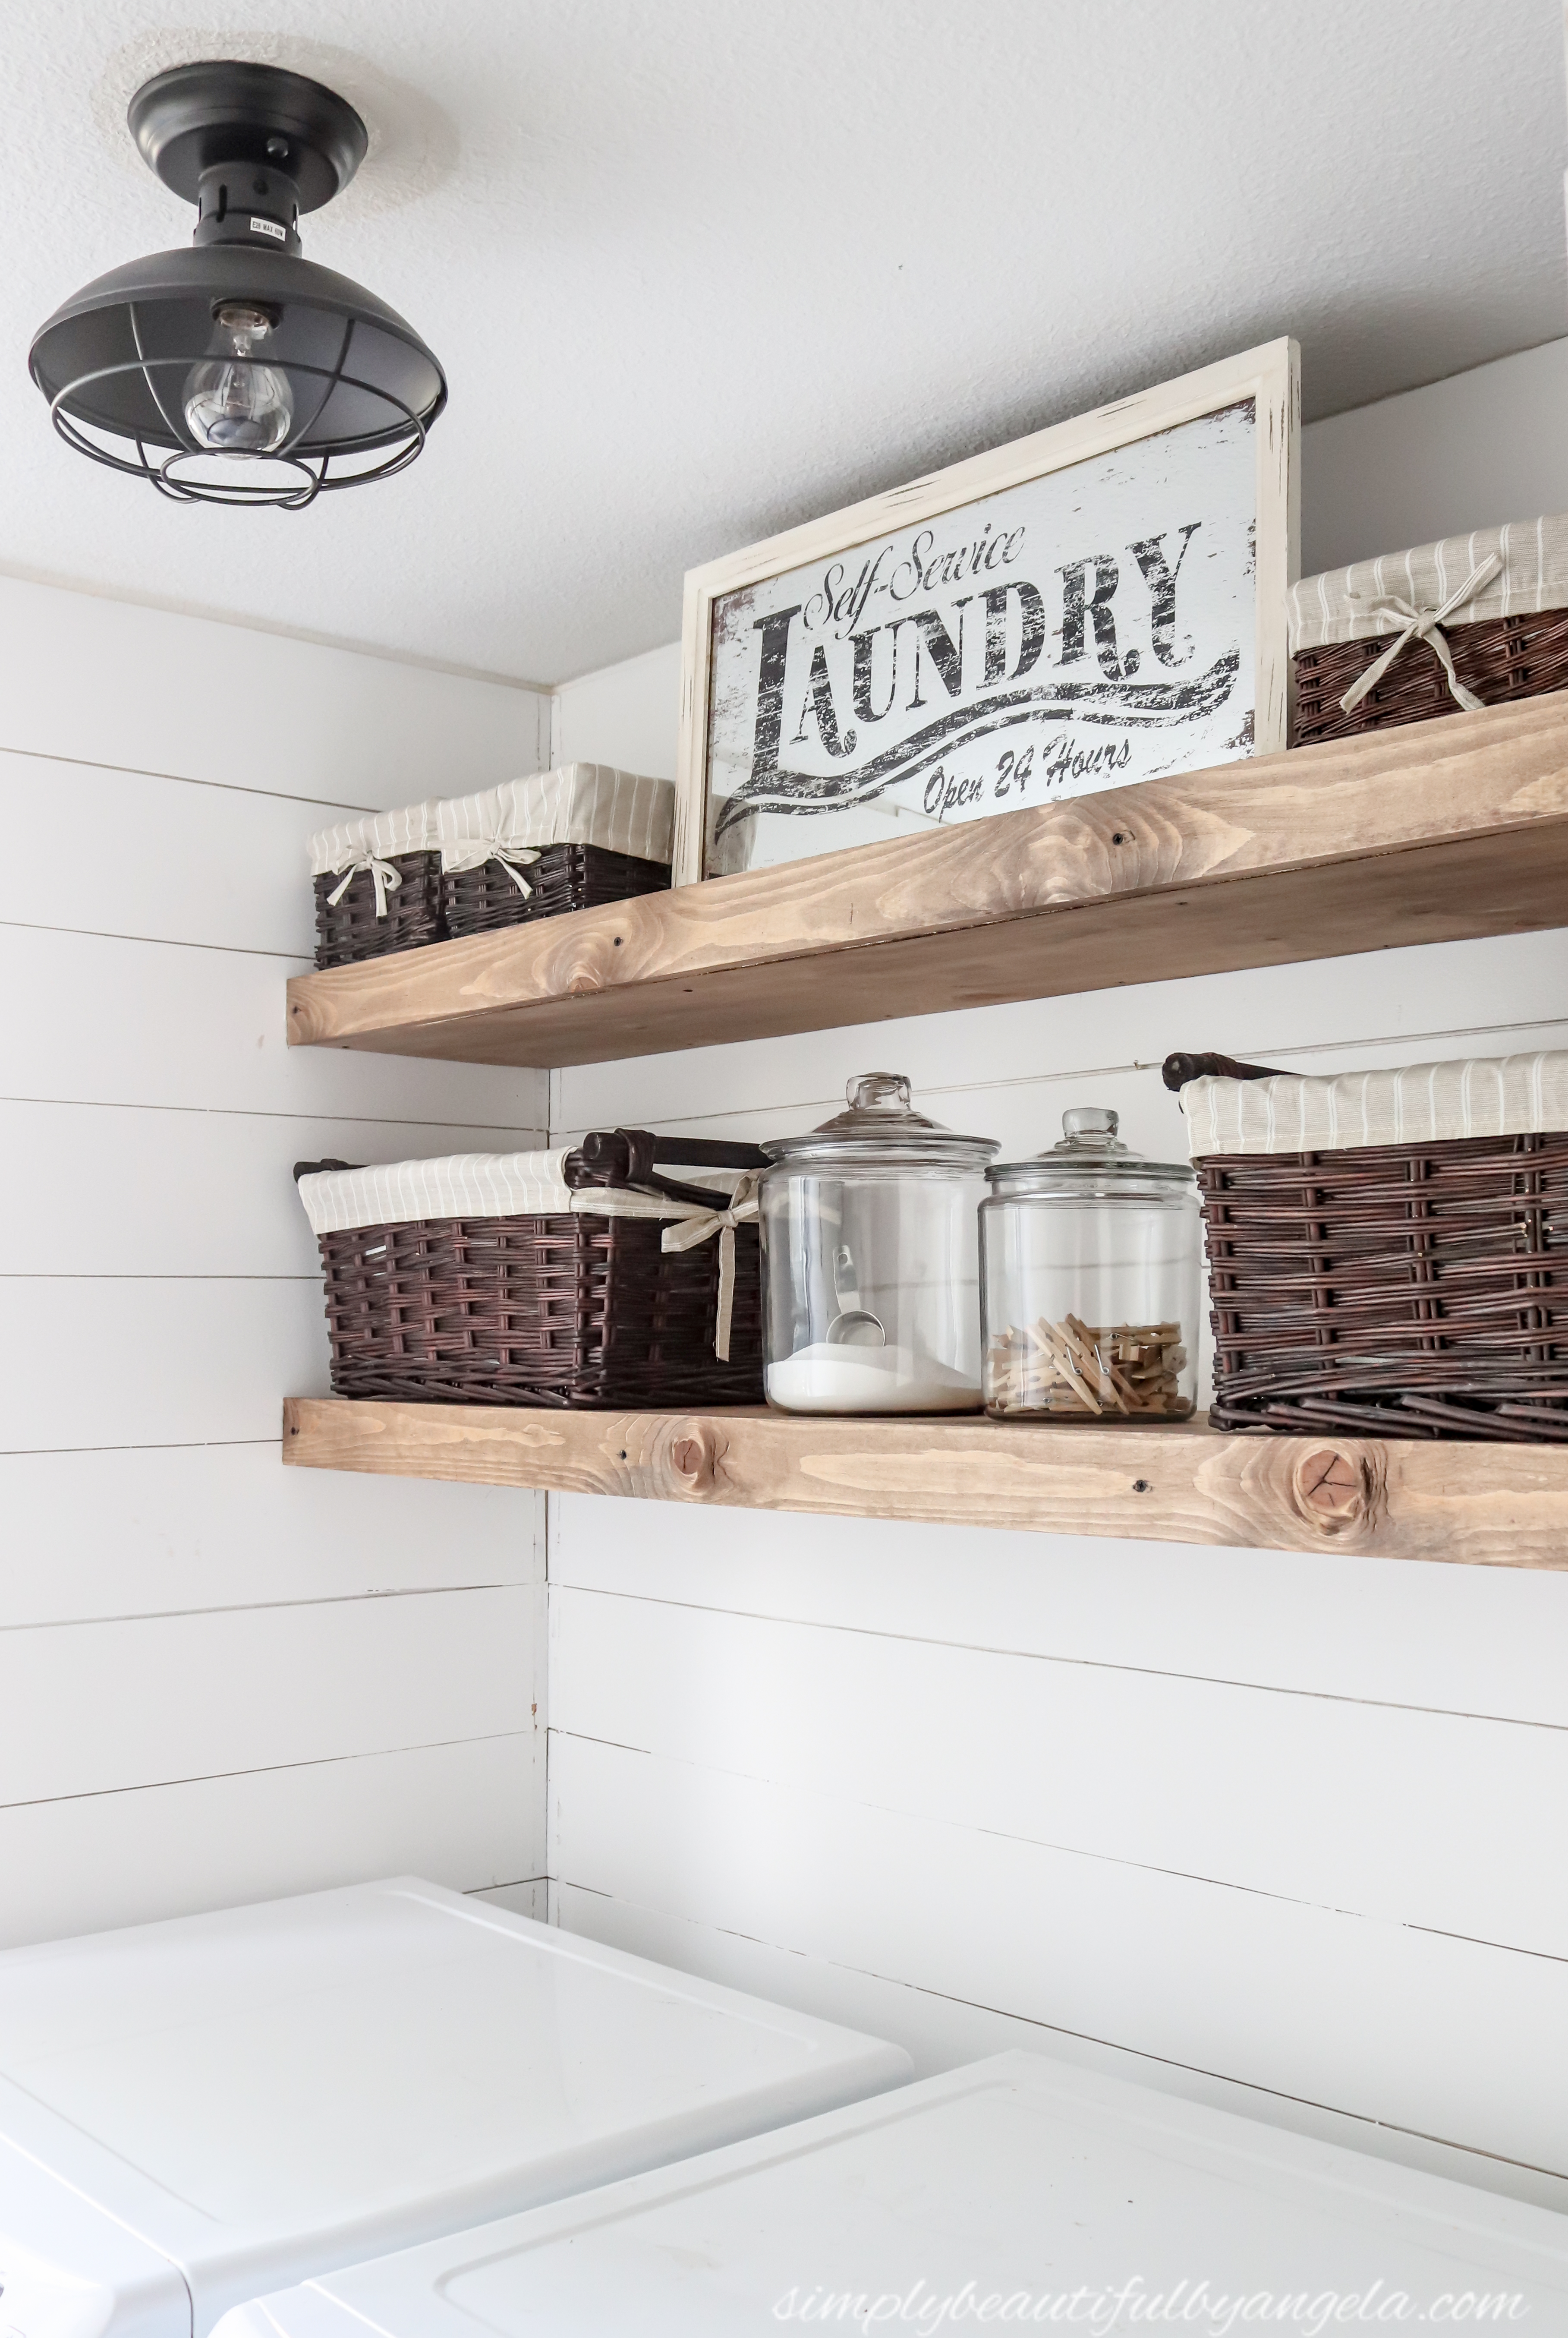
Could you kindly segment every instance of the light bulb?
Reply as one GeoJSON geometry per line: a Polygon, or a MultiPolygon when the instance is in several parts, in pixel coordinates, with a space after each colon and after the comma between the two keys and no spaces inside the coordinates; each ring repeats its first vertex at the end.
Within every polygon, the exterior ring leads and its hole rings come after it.
{"type": "Polygon", "coordinates": [[[231,303],[218,308],[215,320],[230,345],[230,354],[203,361],[191,369],[185,385],[184,415],[192,436],[202,448],[217,454],[252,456],[271,454],[286,441],[293,422],[292,395],[286,373],[254,359],[251,348],[271,331],[273,319],[263,309],[231,303]]]}

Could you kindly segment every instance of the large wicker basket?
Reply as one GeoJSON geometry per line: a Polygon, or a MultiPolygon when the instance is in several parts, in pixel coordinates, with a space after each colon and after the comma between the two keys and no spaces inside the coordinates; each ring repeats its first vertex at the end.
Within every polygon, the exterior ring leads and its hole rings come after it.
{"type": "Polygon", "coordinates": [[[478,934],[666,889],[670,885],[675,792],[671,782],[579,761],[466,797],[445,799],[343,823],[311,839],[311,860],[316,896],[318,967],[330,968],[451,938],[478,934]]]}
{"type": "Polygon", "coordinates": [[[766,1157],[751,1146],[655,1139],[644,1131],[593,1133],[575,1149],[543,1154],[457,1156],[366,1170],[334,1162],[299,1164],[295,1174],[322,1253],[334,1391],[348,1397],[570,1408],[670,1408],[762,1401],[762,1354],[759,1236],[751,1188],[766,1157]]]}
{"type": "Polygon", "coordinates": [[[1334,1079],[1301,1079],[1226,1066],[1247,1078],[1203,1076],[1181,1089],[1206,1225],[1216,1357],[1212,1423],[1230,1429],[1308,1430],[1336,1427],[1372,1433],[1561,1441],[1568,1439],[1568,1054],[1439,1065],[1334,1079]]]}
{"type": "Polygon", "coordinates": [[[1296,697],[1293,738],[1297,745],[1357,736],[1366,732],[1532,696],[1568,686],[1568,516],[1516,523],[1438,542],[1304,580],[1290,590],[1289,623],[1296,697]]]}

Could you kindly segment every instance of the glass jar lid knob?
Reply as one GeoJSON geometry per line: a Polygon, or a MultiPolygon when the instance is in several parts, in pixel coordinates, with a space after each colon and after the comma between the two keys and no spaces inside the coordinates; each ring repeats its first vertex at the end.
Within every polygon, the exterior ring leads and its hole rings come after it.
{"type": "Polygon", "coordinates": [[[1129,1155],[1129,1148],[1118,1138],[1119,1114],[1110,1107],[1081,1106],[1065,1111],[1063,1115],[1063,1137],[1053,1151],[1062,1156],[1083,1155],[1107,1162],[1129,1155]]]}
{"type": "Polygon", "coordinates": [[[1063,1136],[1070,1140],[1087,1135],[1116,1138],[1119,1127],[1119,1115],[1112,1108],[1083,1106],[1066,1111],[1063,1116],[1063,1136]]]}
{"type": "Polygon", "coordinates": [[[903,1076],[877,1072],[854,1077],[847,1085],[846,1095],[848,1106],[862,1111],[887,1110],[906,1112],[911,1108],[912,1094],[909,1079],[903,1076]]]}

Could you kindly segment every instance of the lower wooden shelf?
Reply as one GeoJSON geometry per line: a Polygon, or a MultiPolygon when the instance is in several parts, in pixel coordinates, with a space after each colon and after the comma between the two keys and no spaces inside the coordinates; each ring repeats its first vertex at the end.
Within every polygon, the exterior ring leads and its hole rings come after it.
{"type": "Polygon", "coordinates": [[[979,1419],[810,1419],[751,1409],[616,1414],[296,1398],[284,1403],[283,1459],[289,1465],[705,1504],[1301,1551],[1330,1549],[1392,1557],[1568,1570],[1568,1448],[1338,1437],[1247,1437],[1214,1431],[1200,1422],[1148,1429],[1000,1424],[979,1419]]]}

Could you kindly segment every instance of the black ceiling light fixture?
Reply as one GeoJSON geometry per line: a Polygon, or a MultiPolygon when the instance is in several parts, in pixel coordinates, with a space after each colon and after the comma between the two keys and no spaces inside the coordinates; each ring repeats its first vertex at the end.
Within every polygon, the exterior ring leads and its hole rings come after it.
{"type": "Polygon", "coordinates": [[[62,306],[34,337],[29,367],[60,433],[77,452],[149,482],[172,499],[301,508],[322,492],[385,478],[414,461],[447,396],[442,367],[410,326],[370,291],[302,258],[297,220],[337,195],[364,159],[368,135],[358,113],[330,89],[276,66],[210,61],[174,67],[144,84],[130,103],[129,127],[143,157],[168,186],[199,208],[192,249],[156,253],[95,280],[62,306]]]}

